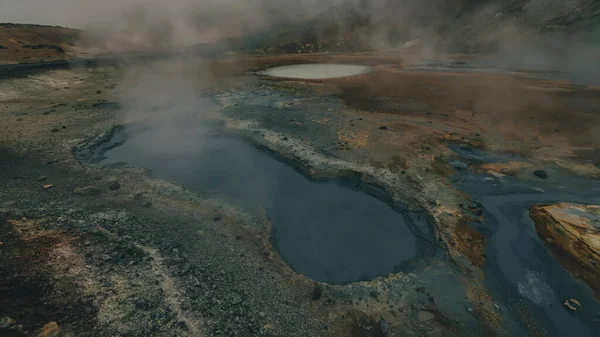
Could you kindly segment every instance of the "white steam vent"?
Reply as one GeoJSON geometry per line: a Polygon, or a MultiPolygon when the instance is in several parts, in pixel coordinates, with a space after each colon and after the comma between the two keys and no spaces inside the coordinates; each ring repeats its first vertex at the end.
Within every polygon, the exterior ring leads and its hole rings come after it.
{"type": "Polygon", "coordinates": [[[370,71],[370,68],[366,66],[339,64],[300,64],[298,65],[293,65],[270,68],[260,73],[260,74],[268,76],[283,78],[308,79],[320,79],[339,78],[359,75],[370,71]]]}

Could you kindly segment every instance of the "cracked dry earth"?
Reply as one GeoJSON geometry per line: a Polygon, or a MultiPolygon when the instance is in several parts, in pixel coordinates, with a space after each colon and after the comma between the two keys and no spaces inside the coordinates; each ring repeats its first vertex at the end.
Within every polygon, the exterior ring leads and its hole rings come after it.
{"type": "MultiPolygon", "coordinates": [[[[598,176],[598,168],[582,158],[572,158],[573,144],[581,134],[569,129],[554,137],[519,138],[515,128],[552,127],[553,120],[536,123],[509,117],[497,128],[484,127],[499,116],[485,113],[495,102],[488,94],[501,82],[505,93],[532,86],[531,92],[561,100],[552,89],[557,84],[503,76],[432,75],[399,72],[401,61],[362,55],[338,56],[345,62],[375,65],[375,72],[354,78],[317,81],[271,80],[250,73],[274,65],[308,61],[304,58],[247,58],[233,66],[227,61],[211,63],[211,81],[197,81],[195,72],[184,73],[186,87],[212,100],[216,106],[198,117],[211,127],[240,137],[317,180],[344,177],[355,180],[360,189],[388,203],[428,212],[436,229],[435,253],[398,272],[372,280],[336,285],[318,283],[293,271],[279,256],[270,241],[272,223],[264,212],[251,213],[216,194],[189,190],[176,183],[155,177],[149,170],[140,167],[87,165],[77,159],[73,150],[88,147],[119,124],[143,123],[165,112],[175,97],[149,98],[142,114],[133,114],[121,103],[123,86],[128,85],[126,70],[110,66],[47,71],[0,80],[0,313],[15,320],[20,329],[7,330],[8,336],[38,336],[45,323],[56,321],[65,334],[73,336],[464,336],[520,334],[543,335],[548,331],[535,320],[527,307],[501,307],[484,285],[485,237],[465,224],[482,216],[478,206],[468,207],[470,198],[451,184],[452,167],[446,161],[454,156],[446,144],[458,142],[508,151],[525,151],[534,163],[554,162],[573,172],[591,177],[598,176]],[[412,92],[410,100],[403,100],[385,84],[412,92]],[[459,99],[442,91],[449,85],[464,88],[459,99]],[[553,151],[536,152],[531,149],[551,146],[553,151]]],[[[171,87],[170,79],[150,77],[157,91],[171,87]]],[[[571,91],[597,103],[597,90],[571,91]]],[[[585,132],[593,133],[595,126],[575,118],[571,123],[585,125],[585,132]]],[[[314,62],[332,61],[316,55],[314,62]]]]}

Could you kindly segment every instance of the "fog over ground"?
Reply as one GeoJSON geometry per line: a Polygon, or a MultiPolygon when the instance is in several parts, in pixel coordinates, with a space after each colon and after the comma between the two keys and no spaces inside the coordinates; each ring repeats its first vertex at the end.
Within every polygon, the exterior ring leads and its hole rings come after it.
{"type": "MultiPolygon", "coordinates": [[[[0,22],[13,22],[60,25],[84,29],[88,32],[82,39],[86,46],[113,51],[168,50],[172,48],[253,35],[282,23],[300,24],[293,29],[300,30],[319,26],[317,33],[321,38],[333,21],[340,38],[360,36],[360,48],[366,45],[370,50],[383,51],[398,50],[410,43],[422,49],[417,58],[439,60],[453,53],[474,52],[487,54],[490,63],[517,68],[540,70],[556,70],[576,73],[576,77],[588,81],[599,81],[600,72],[594,63],[600,52],[600,2],[593,0],[519,0],[510,2],[499,0],[478,1],[468,0],[168,0],[0,0],[0,22]],[[325,10],[326,14],[310,22],[325,10]]],[[[284,39],[275,39],[276,43],[284,43],[286,31],[276,30],[284,39]]]]}

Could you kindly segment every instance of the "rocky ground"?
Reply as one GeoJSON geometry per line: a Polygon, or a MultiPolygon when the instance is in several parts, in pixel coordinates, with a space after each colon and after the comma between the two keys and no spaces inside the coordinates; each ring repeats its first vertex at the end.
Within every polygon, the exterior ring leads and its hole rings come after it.
{"type": "MultiPolygon", "coordinates": [[[[418,263],[413,269],[371,281],[335,286],[317,283],[296,273],[283,263],[269,241],[270,224],[264,216],[246,213],[225,200],[155,178],[142,168],[105,168],[80,164],[72,151],[122,123],[150,119],[161,110],[131,116],[120,103],[128,75],[121,67],[104,67],[52,70],[0,81],[0,317],[0,329],[11,336],[38,336],[46,324],[55,321],[65,334],[75,336],[449,336],[511,334],[504,313],[484,286],[485,237],[465,224],[481,216],[480,207],[451,185],[453,166],[447,162],[456,156],[446,144],[455,143],[518,154],[528,159],[516,170],[507,164],[479,168],[503,174],[532,174],[550,163],[592,179],[599,175],[596,138],[600,90],[509,74],[491,75],[407,72],[399,59],[382,55],[358,54],[243,58],[235,61],[213,61],[200,72],[211,77],[193,88],[210,95],[220,108],[203,118],[268,149],[311,177],[353,176],[383,191],[379,197],[425,210],[434,218],[440,249],[435,257],[418,263]],[[270,80],[252,72],[275,65],[319,61],[374,65],[374,72],[355,78],[318,81],[270,80]]],[[[196,79],[199,69],[185,75],[196,79]]]]}

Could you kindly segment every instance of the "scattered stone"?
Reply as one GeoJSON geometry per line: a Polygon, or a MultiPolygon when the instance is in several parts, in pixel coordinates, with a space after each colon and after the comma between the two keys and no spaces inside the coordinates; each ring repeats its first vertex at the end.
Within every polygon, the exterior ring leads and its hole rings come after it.
{"type": "Polygon", "coordinates": [[[213,221],[218,221],[222,219],[223,219],[223,215],[219,214],[217,214],[213,216],[213,221]]]}
{"type": "Polygon", "coordinates": [[[101,254],[99,257],[101,261],[107,262],[111,260],[112,258],[107,254],[101,254]]]}
{"type": "Polygon", "coordinates": [[[579,301],[575,299],[568,299],[567,301],[566,299],[564,303],[565,307],[566,307],[572,311],[577,311],[578,308],[582,306],[581,305],[579,301]]]}
{"type": "Polygon", "coordinates": [[[382,319],[379,322],[379,327],[381,331],[384,335],[387,335],[389,331],[389,324],[386,320],[382,319]]]}
{"type": "Polygon", "coordinates": [[[38,183],[39,182],[44,181],[48,179],[48,177],[44,175],[43,175],[37,178],[38,183]]]}
{"type": "Polygon", "coordinates": [[[50,322],[43,327],[41,332],[38,337],[62,337],[63,335],[62,331],[61,330],[56,322],[50,322]]]}
{"type": "Polygon", "coordinates": [[[0,330],[5,330],[10,328],[16,325],[16,321],[9,317],[4,317],[0,319],[0,330]]]}
{"type": "Polygon", "coordinates": [[[377,291],[373,290],[372,289],[369,293],[370,297],[375,298],[375,300],[378,296],[378,295],[377,291]]]}
{"type": "Polygon", "coordinates": [[[235,305],[240,304],[242,302],[242,298],[240,296],[236,295],[237,296],[234,296],[232,300],[232,304],[235,305]]]}
{"type": "Polygon", "coordinates": [[[55,128],[51,130],[52,133],[56,133],[60,131],[58,128],[55,128]]]}
{"type": "Polygon", "coordinates": [[[43,185],[43,188],[47,190],[48,189],[50,189],[54,187],[54,185],[52,184],[46,184],[48,185],[43,185]]]}
{"type": "Polygon", "coordinates": [[[93,107],[103,109],[111,109],[116,110],[120,109],[120,107],[118,103],[114,102],[98,102],[93,105],[93,107]]]}
{"type": "Polygon", "coordinates": [[[541,179],[546,179],[548,178],[548,174],[543,170],[535,170],[533,173],[535,176],[541,179]]]}
{"type": "Polygon", "coordinates": [[[259,312],[258,314],[259,318],[264,319],[266,316],[267,315],[263,312],[259,312]]]}
{"type": "Polygon", "coordinates": [[[387,130],[390,129],[386,126],[380,126],[379,129],[382,130],[387,130]]]}
{"type": "Polygon", "coordinates": [[[136,298],[138,299],[135,299],[134,303],[136,307],[143,310],[147,310],[151,308],[152,307],[150,302],[144,299],[136,298]]]}
{"type": "Polygon", "coordinates": [[[101,90],[97,90],[96,93],[97,94],[102,94],[102,91],[101,90]]]}
{"type": "Polygon", "coordinates": [[[468,307],[467,309],[469,313],[472,313],[474,309],[472,307],[468,307]]]}
{"type": "Polygon", "coordinates": [[[457,169],[467,169],[467,164],[461,161],[457,160],[454,160],[449,162],[449,164],[453,167],[457,169]]]}
{"type": "Polygon", "coordinates": [[[96,195],[100,193],[101,191],[101,189],[95,186],[87,186],[87,187],[80,188],[82,187],[77,187],[74,189],[74,193],[80,195],[88,196],[92,195],[96,195]]]}
{"type": "Polygon", "coordinates": [[[316,301],[320,299],[322,295],[322,290],[320,286],[321,285],[315,284],[315,286],[312,293],[312,300],[314,300],[316,301]]]}
{"type": "Polygon", "coordinates": [[[119,181],[115,180],[111,180],[110,182],[109,180],[108,187],[109,189],[114,191],[120,189],[121,185],[120,185],[119,181]]]}

